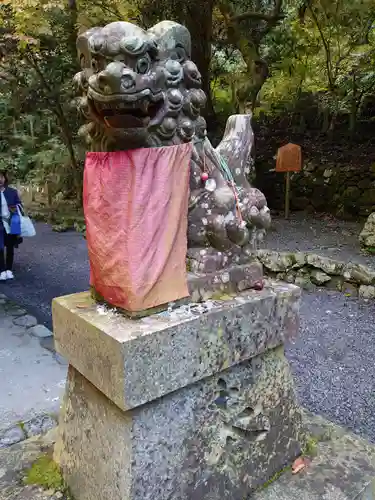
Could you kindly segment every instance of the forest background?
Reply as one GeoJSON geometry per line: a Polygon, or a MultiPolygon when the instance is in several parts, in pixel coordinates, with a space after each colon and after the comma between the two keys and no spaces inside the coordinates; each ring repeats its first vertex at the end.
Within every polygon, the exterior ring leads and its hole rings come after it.
{"type": "MultiPolygon", "coordinates": [[[[258,173],[271,168],[278,147],[290,141],[299,143],[303,148],[305,160],[326,163],[333,156],[343,164],[362,167],[373,162],[375,122],[375,0],[171,0],[2,0],[0,8],[0,169],[8,169],[15,180],[36,185],[50,185],[49,204],[68,199],[77,207],[81,206],[82,179],[85,145],[78,133],[81,123],[74,104],[73,76],[79,70],[75,44],[77,34],[87,28],[119,20],[126,20],[147,28],[164,19],[171,19],[186,25],[192,34],[194,60],[202,73],[204,89],[208,96],[206,115],[210,138],[215,144],[220,140],[227,117],[231,114],[252,111],[256,138],[255,165],[258,173]]],[[[272,186],[268,186],[267,196],[273,198],[272,186]]]]}

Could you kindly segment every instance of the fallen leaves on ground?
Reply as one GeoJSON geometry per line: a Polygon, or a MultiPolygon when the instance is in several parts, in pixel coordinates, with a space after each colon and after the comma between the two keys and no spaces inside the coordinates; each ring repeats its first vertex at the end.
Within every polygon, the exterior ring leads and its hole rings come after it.
{"type": "Polygon", "coordinates": [[[296,459],[292,465],[292,474],[297,474],[306,468],[309,464],[310,463],[309,459],[308,459],[304,457],[300,457],[296,459]]]}

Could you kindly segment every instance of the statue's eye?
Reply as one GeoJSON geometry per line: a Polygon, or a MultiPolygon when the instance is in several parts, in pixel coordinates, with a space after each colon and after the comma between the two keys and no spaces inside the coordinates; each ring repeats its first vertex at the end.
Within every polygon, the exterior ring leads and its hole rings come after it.
{"type": "Polygon", "coordinates": [[[146,74],[149,70],[151,65],[150,60],[148,57],[143,57],[137,61],[136,68],[137,73],[142,74],[146,74]]]}

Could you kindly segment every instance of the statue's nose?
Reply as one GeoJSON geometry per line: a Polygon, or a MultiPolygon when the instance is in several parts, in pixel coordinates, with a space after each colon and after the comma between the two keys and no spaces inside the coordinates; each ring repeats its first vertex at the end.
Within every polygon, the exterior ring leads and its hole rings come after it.
{"type": "Polygon", "coordinates": [[[100,72],[97,77],[98,86],[103,92],[110,93],[119,93],[122,91],[126,92],[132,89],[135,85],[135,75],[133,71],[126,67],[123,63],[119,62],[111,62],[106,68],[106,69],[100,72]]]}
{"type": "Polygon", "coordinates": [[[180,73],[182,68],[179,62],[174,60],[168,60],[165,67],[170,74],[174,76],[178,76],[180,73]]]}

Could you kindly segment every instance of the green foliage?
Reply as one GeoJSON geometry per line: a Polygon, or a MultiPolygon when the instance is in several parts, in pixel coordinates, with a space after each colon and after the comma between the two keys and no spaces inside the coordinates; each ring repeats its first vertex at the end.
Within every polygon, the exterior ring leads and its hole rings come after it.
{"type": "Polygon", "coordinates": [[[303,452],[303,455],[312,458],[317,456],[318,452],[318,441],[315,437],[311,436],[308,436],[306,440],[305,445],[303,452]]]}
{"type": "Polygon", "coordinates": [[[37,485],[42,487],[46,489],[52,489],[56,491],[64,491],[65,487],[64,482],[58,467],[56,463],[48,456],[44,455],[39,458],[32,466],[30,470],[27,473],[24,479],[25,484],[30,485],[37,485]]]}
{"type": "Polygon", "coordinates": [[[370,255],[375,255],[375,247],[369,246],[368,247],[364,247],[363,250],[366,253],[370,255]]]}
{"type": "Polygon", "coordinates": [[[266,111],[296,110],[302,95],[307,93],[313,96],[322,117],[321,123],[323,132],[333,127],[338,116],[346,116],[348,129],[355,130],[366,97],[374,93],[375,83],[374,63],[375,47],[373,24],[375,4],[375,0],[365,0],[355,3],[350,0],[306,1],[302,19],[297,2],[294,9],[289,9],[286,19],[269,37],[265,50],[273,65],[272,77],[265,84],[262,91],[261,100],[266,111]]]}
{"type": "Polygon", "coordinates": [[[0,167],[9,169],[17,178],[31,180],[35,183],[54,182],[56,193],[79,198],[84,150],[77,133],[81,123],[71,102],[73,98],[72,77],[78,69],[75,45],[77,33],[86,28],[122,19],[134,21],[146,27],[162,19],[170,18],[187,25],[192,33],[194,59],[202,72],[205,92],[211,91],[212,102],[217,115],[224,120],[230,114],[251,109],[259,117],[288,116],[302,127],[317,129],[328,136],[339,122],[344,125],[350,134],[354,134],[363,121],[371,123],[375,105],[375,38],[374,34],[375,0],[209,0],[204,3],[204,16],[201,1],[162,0],[158,3],[151,0],[69,0],[2,0],[0,8],[0,167]]]}
{"type": "Polygon", "coordinates": [[[260,491],[261,491],[266,489],[272,485],[274,483],[283,475],[288,472],[291,468],[292,467],[288,466],[277,472],[265,483],[257,490],[260,491]]]}

